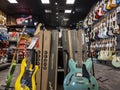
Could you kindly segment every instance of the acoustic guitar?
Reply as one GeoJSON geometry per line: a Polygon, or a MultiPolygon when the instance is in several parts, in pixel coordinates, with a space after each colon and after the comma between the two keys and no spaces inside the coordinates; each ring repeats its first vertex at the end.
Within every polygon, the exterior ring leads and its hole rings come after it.
{"type": "Polygon", "coordinates": [[[31,15],[25,18],[18,18],[16,19],[16,23],[20,25],[21,24],[27,19],[29,19],[33,17],[31,15]]]}
{"type": "Polygon", "coordinates": [[[92,63],[91,58],[88,58],[86,62],[82,62],[82,38],[81,31],[78,31],[78,39],[79,37],[78,43],[78,47],[79,45],[78,50],[78,59],[80,60],[76,60],[76,63],[73,59],[72,57],[71,40],[70,42],[71,38],[70,35],[70,31],[68,31],[68,35],[70,48],[70,56],[68,52],[66,52],[69,58],[69,63],[68,63],[70,70],[70,71],[66,76],[64,80],[64,90],[98,90],[98,85],[96,80],[90,73],[92,67],[92,63]]]}

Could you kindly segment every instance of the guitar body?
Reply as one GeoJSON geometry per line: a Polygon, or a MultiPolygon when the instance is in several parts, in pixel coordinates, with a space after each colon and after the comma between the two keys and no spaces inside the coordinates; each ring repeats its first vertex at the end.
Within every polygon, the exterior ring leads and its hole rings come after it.
{"type": "Polygon", "coordinates": [[[26,65],[27,65],[26,62],[26,58],[24,58],[21,64],[21,70],[20,74],[17,79],[15,85],[15,90],[36,90],[36,87],[35,76],[38,69],[38,68],[37,64],[33,70],[31,66],[30,69],[25,71],[26,65]],[[24,75],[26,78],[23,78],[24,75]],[[27,80],[24,79],[28,78],[27,79],[27,80]],[[26,75],[25,76],[25,74],[26,74],[26,75]],[[31,74],[31,75],[30,76],[30,74],[31,74]],[[28,81],[29,81],[29,82],[28,83],[28,81]]]}
{"type": "Polygon", "coordinates": [[[110,0],[108,0],[107,3],[106,8],[107,10],[111,10],[112,8],[110,6],[110,0]]]}
{"type": "Polygon", "coordinates": [[[116,0],[110,0],[110,7],[113,8],[117,7],[116,0]]]}
{"type": "Polygon", "coordinates": [[[120,67],[120,56],[118,57],[115,55],[113,55],[112,65],[115,67],[120,67]]]}
{"type": "MultiPolygon", "coordinates": [[[[91,75],[90,75],[90,79],[87,78],[82,76],[82,71],[83,73],[82,68],[76,68],[76,64],[78,64],[72,59],[69,60],[69,65],[70,71],[67,75],[64,81],[64,90],[98,90],[98,85],[96,79],[91,75]]],[[[90,74],[90,71],[92,67],[92,62],[90,57],[89,59],[86,59],[88,60],[84,63],[86,67],[86,68],[89,73],[90,74]]]]}
{"type": "Polygon", "coordinates": [[[102,50],[98,53],[98,60],[104,60],[105,58],[105,52],[106,51],[102,50]]]}
{"type": "Polygon", "coordinates": [[[106,9],[107,5],[108,4],[104,3],[103,11],[105,12],[109,11],[106,9]]]}
{"type": "Polygon", "coordinates": [[[6,89],[4,90],[8,90],[8,89],[10,86],[12,79],[13,74],[16,66],[16,62],[13,62],[13,64],[11,66],[10,72],[7,78],[6,85],[6,89]]]}

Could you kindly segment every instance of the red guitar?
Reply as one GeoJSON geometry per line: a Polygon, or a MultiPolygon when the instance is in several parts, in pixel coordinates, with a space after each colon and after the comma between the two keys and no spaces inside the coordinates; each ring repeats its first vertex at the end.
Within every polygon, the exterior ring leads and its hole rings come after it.
{"type": "Polygon", "coordinates": [[[23,23],[26,19],[29,19],[33,17],[31,15],[25,18],[17,18],[16,21],[18,25],[19,23],[19,25],[23,23]]]}

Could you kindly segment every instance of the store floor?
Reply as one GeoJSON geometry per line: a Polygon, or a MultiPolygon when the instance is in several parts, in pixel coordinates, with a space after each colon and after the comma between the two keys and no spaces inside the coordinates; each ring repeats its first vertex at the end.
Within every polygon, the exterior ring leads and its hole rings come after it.
{"type": "MultiPolygon", "coordinates": [[[[96,78],[98,81],[100,89],[98,90],[120,90],[120,70],[119,69],[115,69],[115,68],[100,64],[94,64],[95,70],[95,74],[96,78]]],[[[8,71],[8,69],[0,71],[0,87],[3,83],[4,85],[4,81],[7,75],[8,71]]],[[[58,90],[62,90],[62,86],[59,86],[58,90]]],[[[1,86],[0,89],[1,90],[1,86]]]]}

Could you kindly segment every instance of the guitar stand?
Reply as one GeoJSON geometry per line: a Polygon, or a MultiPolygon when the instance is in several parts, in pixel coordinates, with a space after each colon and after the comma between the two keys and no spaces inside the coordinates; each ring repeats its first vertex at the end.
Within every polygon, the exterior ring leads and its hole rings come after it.
{"type": "Polygon", "coordinates": [[[93,75],[95,78],[95,72],[94,68],[93,57],[91,55],[92,65],[92,69],[93,75]]]}

